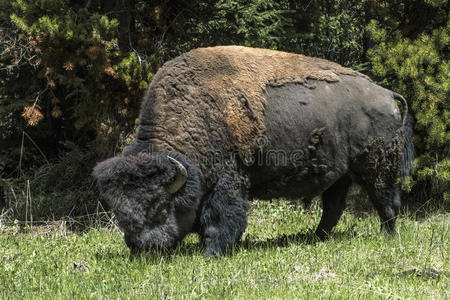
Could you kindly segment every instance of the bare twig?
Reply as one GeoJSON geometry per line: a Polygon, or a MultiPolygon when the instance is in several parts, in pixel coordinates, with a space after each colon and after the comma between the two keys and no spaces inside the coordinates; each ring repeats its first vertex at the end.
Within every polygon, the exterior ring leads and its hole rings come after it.
{"type": "MultiPolygon", "coordinates": [[[[24,130],[23,133],[31,142],[40,153],[44,159],[47,164],[50,164],[48,160],[43,152],[39,147],[34,141],[29,134],[27,134],[24,130]]],[[[23,139],[22,141],[22,147],[23,145],[23,139]]]]}
{"type": "Polygon", "coordinates": [[[23,130],[22,134],[21,145],[20,151],[19,164],[19,176],[23,175],[22,174],[22,167],[21,169],[22,163],[23,154],[24,146],[24,139],[25,133],[23,130]]]}

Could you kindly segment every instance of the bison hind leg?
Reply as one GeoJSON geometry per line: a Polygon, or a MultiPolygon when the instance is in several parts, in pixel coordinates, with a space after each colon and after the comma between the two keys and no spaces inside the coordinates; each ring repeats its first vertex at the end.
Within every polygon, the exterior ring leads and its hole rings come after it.
{"type": "Polygon", "coordinates": [[[398,212],[401,204],[399,179],[402,162],[402,154],[404,143],[404,136],[401,132],[396,134],[389,143],[385,143],[384,139],[380,138],[375,140],[365,149],[356,162],[355,166],[364,166],[355,169],[355,178],[358,178],[358,183],[367,191],[370,200],[378,212],[381,222],[381,228],[390,233],[395,233],[395,224],[398,212]]]}
{"type": "Polygon", "coordinates": [[[368,190],[370,199],[372,203],[378,212],[380,218],[381,224],[381,229],[386,231],[389,233],[395,233],[395,225],[398,212],[401,204],[400,197],[400,189],[398,185],[389,188],[368,190]]]}
{"type": "Polygon", "coordinates": [[[322,215],[321,220],[315,233],[320,239],[324,240],[328,235],[333,228],[337,223],[343,212],[345,208],[345,200],[348,190],[352,183],[352,181],[349,175],[344,175],[338,180],[322,194],[322,199],[323,211],[322,215]]]}

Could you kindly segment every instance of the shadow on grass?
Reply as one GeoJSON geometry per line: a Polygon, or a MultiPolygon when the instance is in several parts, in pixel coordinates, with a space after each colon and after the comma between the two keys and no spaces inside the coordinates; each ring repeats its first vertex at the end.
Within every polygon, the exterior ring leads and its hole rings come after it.
{"type": "Polygon", "coordinates": [[[341,232],[332,232],[328,238],[323,241],[316,236],[314,232],[301,232],[293,234],[288,235],[284,234],[277,237],[264,240],[255,240],[251,238],[247,238],[238,245],[236,246],[236,250],[243,249],[250,250],[259,249],[263,249],[275,247],[288,247],[292,245],[297,245],[301,244],[308,245],[312,245],[323,242],[327,240],[332,239],[338,240],[351,238],[355,236],[355,232],[351,229],[341,232]]]}
{"type": "Polygon", "coordinates": [[[120,251],[116,252],[110,252],[104,253],[96,252],[94,255],[96,259],[97,260],[101,261],[102,260],[114,261],[114,260],[119,258],[124,259],[128,258],[130,255],[128,251],[120,251]]]}
{"type": "MultiPolygon", "coordinates": [[[[286,234],[264,240],[258,240],[248,237],[236,245],[229,251],[224,256],[230,256],[238,254],[242,249],[249,250],[254,250],[283,247],[284,248],[294,245],[304,244],[305,245],[312,245],[323,242],[312,232],[301,232],[299,233],[286,235],[286,234]]],[[[204,250],[200,243],[196,242],[197,243],[182,243],[175,249],[171,251],[159,251],[153,252],[149,251],[136,253],[130,253],[129,258],[131,260],[144,260],[148,263],[159,263],[163,260],[166,261],[170,261],[177,257],[182,256],[190,257],[197,256],[204,256],[204,250]]],[[[334,232],[329,236],[329,239],[338,240],[345,239],[349,239],[355,236],[356,234],[352,228],[344,231],[334,232]]]]}
{"type": "Polygon", "coordinates": [[[274,238],[270,238],[265,240],[257,240],[248,237],[239,244],[236,248],[237,251],[242,248],[248,250],[259,249],[263,248],[264,249],[274,247],[288,247],[293,244],[308,244],[306,245],[314,244],[321,241],[317,237],[313,232],[301,232],[294,234],[288,234],[290,235],[285,234],[278,236],[274,238]]]}

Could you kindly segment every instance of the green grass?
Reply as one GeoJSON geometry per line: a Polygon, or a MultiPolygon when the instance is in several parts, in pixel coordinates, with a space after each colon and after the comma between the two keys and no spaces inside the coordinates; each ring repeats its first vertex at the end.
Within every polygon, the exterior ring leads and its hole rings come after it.
{"type": "Polygon", "coordinates": [[[350,213],[345,213],[330,239],[325,242],[312,242],[311,233],[320,218],[320,209],[314,208],[310,211],[298,209],[288,202],[254,202],[249,217],[249,226],[242,245],[234,249],[233,253],[220,259],[210,259],[203,257],[196,235],[190,235],[172,256],[143,255],[131,260],[121,233],[99,228],[93,228],[84,233],[73,233],[65,231],[63,226],[32,227],[24,230],[16,226],[0,227],[0,297],[23,299],[88,298],[124,299],[133,298],[205,298],[212,299],[235,298],[243,299],[258,298],[284,299],[349,298],[380,298],[449,299],[449,292],[448,213],[434,213],[423,219],[417,220],[403,216],[398,220],[399,237],[390,237],[379,232],[379,222],[377,216],[370,214],[357,216],[350,213]]]}

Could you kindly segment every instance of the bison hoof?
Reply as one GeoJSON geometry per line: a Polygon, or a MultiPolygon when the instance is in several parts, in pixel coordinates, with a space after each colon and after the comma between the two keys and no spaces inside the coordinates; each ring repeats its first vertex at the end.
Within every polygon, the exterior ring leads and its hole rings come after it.
{"type": "Polygon", "coordinates": [[[216,249],[206,249],[204,256],[208,258],[219,258],[221,256],[221,252],[216,249]]]}
{"type": "Polygon", "coordinates": [[[327,240],[329,236],[329,232],[322,229],[318,229],[315,231],[315,235],[320,241],[324,241],[327,240]]]}

